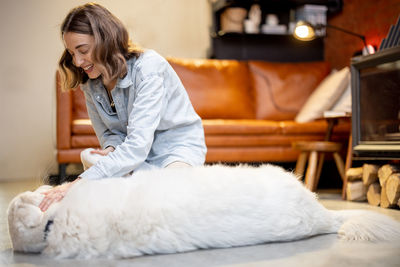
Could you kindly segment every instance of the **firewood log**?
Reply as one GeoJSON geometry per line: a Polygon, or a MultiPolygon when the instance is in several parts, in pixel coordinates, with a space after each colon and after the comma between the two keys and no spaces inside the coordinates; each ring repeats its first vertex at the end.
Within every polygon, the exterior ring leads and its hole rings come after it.
{"type": "Polygon", "coordinates": [[[387,196],[386,187],[386,182],[385,185],[381,187],[381,197],[380,206],[384,208],[391,208],[396,206],[397,205],[391,204],[390,203],[387,196]]]}
{"type": "Polygon", "coordinates": [[[370,185],[369,185],[367,193],[367,199],[369,204],[374,206],[378,206],[380,205],[381,195],[381,187],[379,183],[380,182],[377,182],[370,185]]]}
{"type": "Polygon", "coordinates": [[[353,182],[348,182],[347,185],[346,192],[347,200],[354,201],[365,201],[366,199],[366,193],[367,191],[365,186],[362,181],[351,181],[353,182]]]}
{"type": "Polygon", "coordinates": [[[353,181],[360,180],[362,179],[363,171],[363,167],[358,167],[356,168],[349,168],[346,172],[347,181],[353,181]]]}
{"type": "Polygon", "coordinates": [[[388,200],[391,205],[397,205],[397,203],[400,197],[400,173],[393,173],[393,174],[389,176],[386,182],[386,192],[388,200]]]}
{"type": "Polygon", "coordinates": [[[362,178],[364,185],[368,187],[370,185],[378,180],[378,172],[379,166],[374,164],[363,164],[362,171],[362,178]]]}
{"type": "Polygon", "coordinates": [[[386,164],[379,168],[378,173],[379,181],[381,186],[383,187],[385,183],[388,178],[392,173],[396,173],[400,172],[400,170],[399,166],[387,164],[386,164]]]}

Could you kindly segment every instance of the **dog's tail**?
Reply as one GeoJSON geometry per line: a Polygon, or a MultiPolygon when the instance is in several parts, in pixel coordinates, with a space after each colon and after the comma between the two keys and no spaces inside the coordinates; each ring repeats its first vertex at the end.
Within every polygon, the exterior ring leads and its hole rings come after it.
{"type": "Polygon", "coordinates": [[[383,214],[364,210],[343,210],[339,211],[331,211],[337,221],[336,226],[337,231],[341,239],[350,241],[353,240],[380,241],[400,241],[400,223],[392,218],[383,214]]]}

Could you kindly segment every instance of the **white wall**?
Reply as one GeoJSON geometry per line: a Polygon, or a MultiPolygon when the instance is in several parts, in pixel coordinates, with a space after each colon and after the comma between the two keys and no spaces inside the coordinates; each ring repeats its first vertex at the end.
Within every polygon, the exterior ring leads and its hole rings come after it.
{"type": "MultiPolygon", "coordinates": [[[[0,0],[0,128],[0,180],[33,179],[51,173],[57,173],[56,155],[55,98],[55,73],[59,57],[64,49],[60,37],[59,28],[62,21],[70,9],[88,1],[68,0],[0,0]]],[[[97,1],[121,19],[128,29],[132,39],[143,47],[154,49],[164,56],[168,56],[202,58],[206,57],[210,41],[208,32],[211,21],[211,12],[208,0],[104,0],[97,1]]]]}

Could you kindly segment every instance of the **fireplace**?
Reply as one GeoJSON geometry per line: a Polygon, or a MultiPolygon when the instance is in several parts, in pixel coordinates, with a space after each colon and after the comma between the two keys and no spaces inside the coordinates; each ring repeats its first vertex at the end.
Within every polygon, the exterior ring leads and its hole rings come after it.
{"type": "Polygon", "coordinates": [[[351,63],[352,95],[352,127],[353,141],[352,145],[355,156],[379,159],[400,159],[400,47],[394,47],[377,52],[376,54],[353,58],[351,63]]]}

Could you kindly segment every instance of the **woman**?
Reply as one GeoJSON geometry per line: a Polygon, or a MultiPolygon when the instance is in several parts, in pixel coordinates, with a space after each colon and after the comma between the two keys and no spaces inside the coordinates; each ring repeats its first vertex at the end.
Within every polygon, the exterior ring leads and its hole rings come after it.
{"type": "Polygon", "coordinates": [[[44,211],[55,201],[59,201],[64,197],[71,185],[79,179],[99,179],[107,177],[126,175],[136,170],[180,166],[195,166],[204,164],[206,150],[203,127],[200,118],[195,112],[184,88],[178,77],[166,60],[152,50],[143,51],[130,44],[127,31],[120,21],[101,5],[90,3],[73,9],[67,16],[61,26],[62,37],[66,48],[59,63],[64,79],[64,88],[75,88],[80,84],[85,96],[88,113],[102,149],[90,152],[104,156],[91,167],[86,170],[73,182],[60,185],[45,193],[45,197],[39,207],[44,211]]]}

